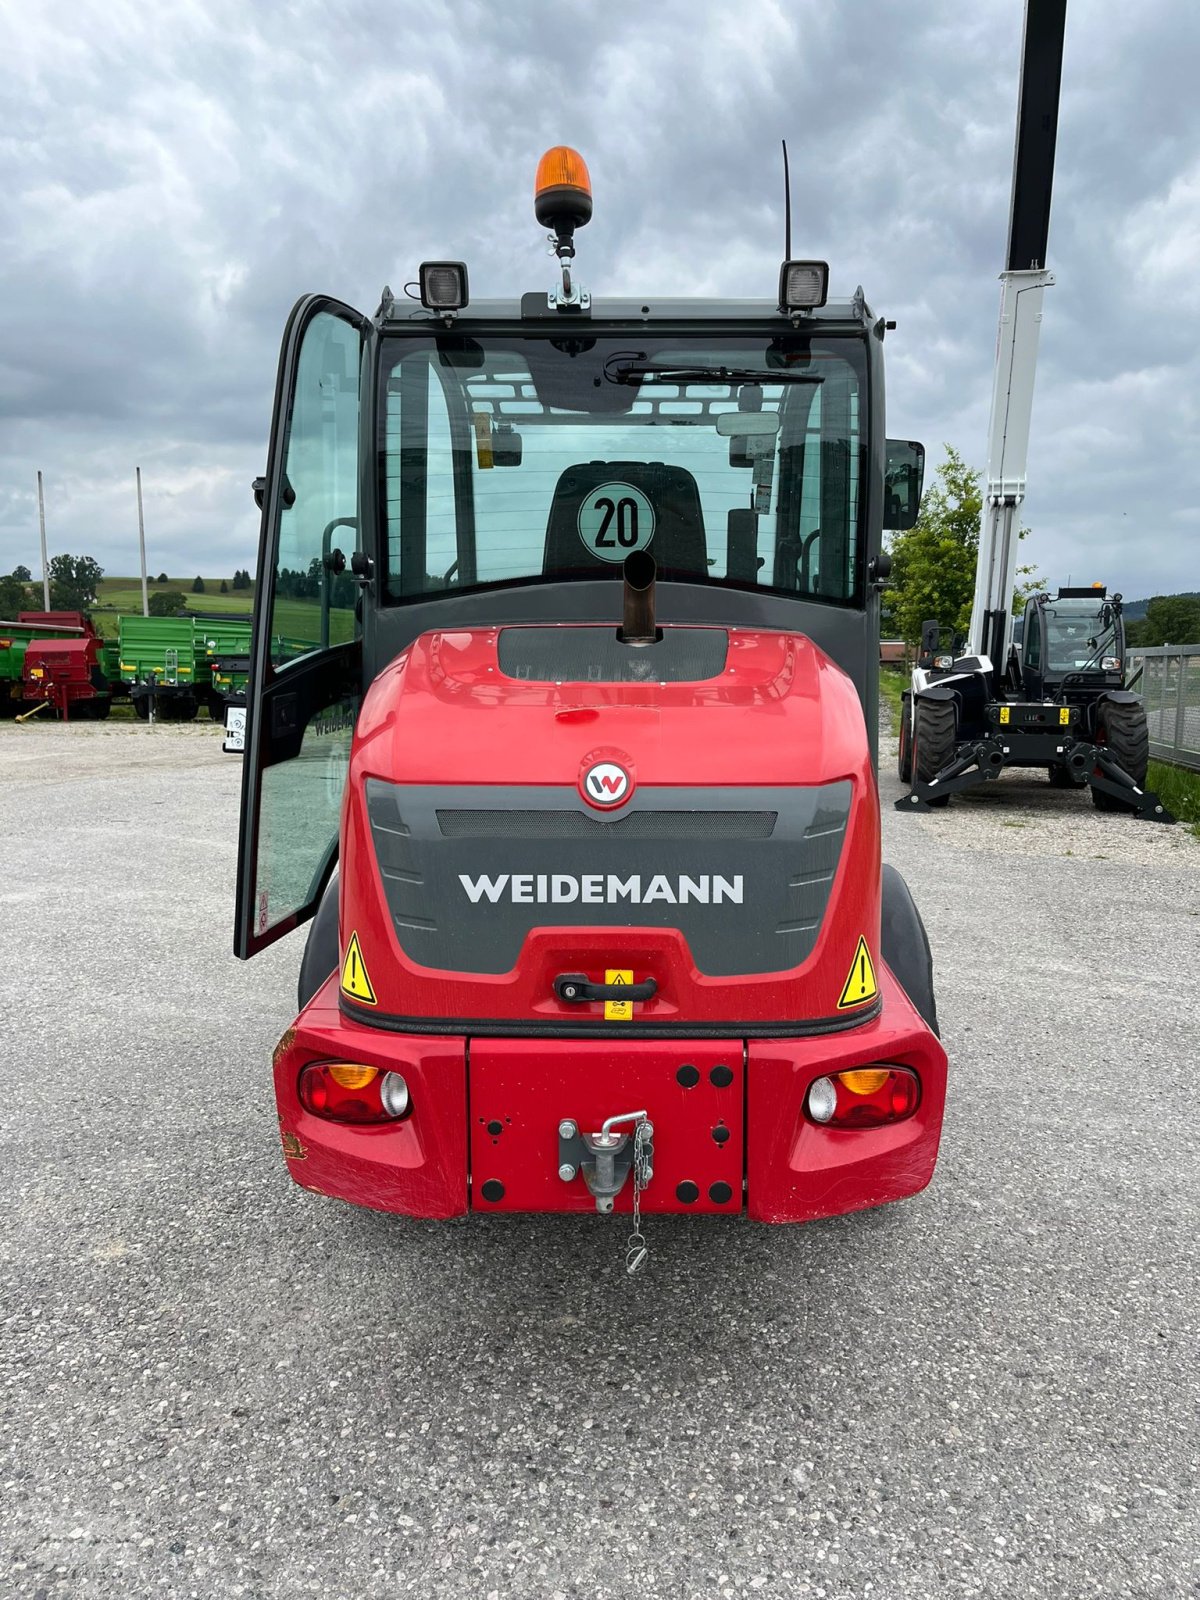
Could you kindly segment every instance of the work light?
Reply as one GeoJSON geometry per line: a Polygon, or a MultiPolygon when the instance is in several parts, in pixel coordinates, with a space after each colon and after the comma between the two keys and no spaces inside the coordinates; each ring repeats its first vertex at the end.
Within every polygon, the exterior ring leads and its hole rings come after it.
{"type": "Polygon", "coordinates": [[[424,307],[434,311],[453,311],[463,309],[468,303],[468,282],[465,262],[427,262],[420,265],[419,270],[420,300],[424,307]]]}
{"type": "Polygon", "coordinates": [[[820,307],[826,303],[828,282],[828,263],[821,261],[785,261],[781,268],[779,291],[779,306],[787,311],[820,307]]]}

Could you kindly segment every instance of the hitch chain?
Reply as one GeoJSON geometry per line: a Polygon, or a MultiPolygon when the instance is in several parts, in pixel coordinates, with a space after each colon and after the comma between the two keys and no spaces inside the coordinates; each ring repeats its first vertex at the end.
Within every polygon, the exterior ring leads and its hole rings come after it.
{"type": "Polygon", "coordinates": [[[653,1131],[643,1111],[638,1119],[634,1132],[634,1145],[632,1171],[632,1230],[628,1238],[625,1263],[627,1275],[633,1276],[643,1266],[648,1256],[648,1247],[641,1229],[641,1211],[640,1204],[642,1190],[651,1173],[648,1154],[653,1131]]]}
{"type": "Polygon", "coordinates": [[[574,1118],[564,1117],[558,1124],[558,1177],[567,1184],[582,1176],[593,1197],[597,1212],[605,1216],[613,1211],[615,1198],[632,1175],[632,1230],[627,1239],[625,1265],[630,1276],[641,1269],[649,1253],[641,1226],[641,1201],[644,1188],[653,1178],[654,1150],[654,1128],[645,1109],[606,1117],[598,1133],[583,1132],[574,1118]],[[631,1125],[632,1132],[618,1131],[622,1125],[631,1125]]]}

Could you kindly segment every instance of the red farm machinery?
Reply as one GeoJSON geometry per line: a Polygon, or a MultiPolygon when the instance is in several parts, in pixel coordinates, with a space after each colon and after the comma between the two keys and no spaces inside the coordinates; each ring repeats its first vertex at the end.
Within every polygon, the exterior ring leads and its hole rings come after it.
{"type": "Polygon", "coordinates": [[[74,718],[94,719],[107,717],[112,704],[112,686],[106,673],[105,644],[88,616],[76,611],[21,612],[15,622],[0,622],[0,698],[4,709],[23,721],[43,710],[51,710],[65,721],[74,718]]]}
{"type": "Polygon", "coordinates": [[[875,766],[882,533],[916,518],[923,456],[919,446],[885,438],[882,319],[861,293],[830,301],[825,263],[787,259],[770,300],[593,299],[576,277],[574,234],[592,215],[584,161],[561,146],[539,165],[535,209],[559,256],[554,287],[513,300],[471,300],[462,262],[425,262],[412,299],[385,293],[373,317],[318,295],[296,305],[284,336],[266,476],[249,697],[235,949],[245,959],[312,918],[299,973],[299,1012],[274,1054],[283,1154],[301,1186],[382,1210],[438,1219],[479,1211],[632,1213],[631,1268],[644,1257],[641,1218],[652,1212],[742,1214],[764,1222],[805,1221],[905,1198],[927,1185],[937,1157],[946,1081],[925,931],[903,879],[882,863],[875,766]],[[298,607],[282,574],[322,572],[319,604],[298,607]]]}

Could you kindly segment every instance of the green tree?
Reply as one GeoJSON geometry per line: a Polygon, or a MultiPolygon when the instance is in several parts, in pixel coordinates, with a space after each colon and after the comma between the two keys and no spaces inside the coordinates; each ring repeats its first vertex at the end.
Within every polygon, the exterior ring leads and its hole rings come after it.
{"type": "Polygon", "coordinates": [[[78,557],[65,554],[50,558],[49,567],[51,609],[87,611],[95,604],[104,570],[92,557],[78,557]]]}
{"type": "Polygon", "coordinates": [[[204,594],[206,591],[204,580],[198,574],[195,578],[191,587],[191,592],[195,594],[204,594]]]}
{"type": "Polygon", "coordinates": [[[1147,604],[1145,617],[1139,622],[1128,624],[1126,632],[1129,643],[1148,647],[1166,644],[1183,645],[1200,643],[1200,595],[1179,594],[1152,597],[1147,604]]]}
{"type": "Polygon", "coordinates": [[[186,596],[179,590],[170,589],[160,590],[149,596],[148,609],[151,616],[173,616],[186,608],[186,596]]]}
{"type": "Polygon", "coordinates": [[[170,582],[169,578],[166,572],[161,572],[154,581],[160,584],[170,582]]]}
{"type": "Polygon", "coordinates": [[[935,619],[949,632],[962,632],[968,624],[974,587],[982,499],[979,487],[979,473],[969,469],[954,447],[945,445],[946,457],[937,469],[934,483],[924,492],[916,525],[891,535],[892,572],[887,607],[893,631],[911,645],[919,643],[922,625],[928,619],[935,619]]]}
{"type": "Polygon", "coordinates": [[[13,568],[11,576],[20,583],[24,584],[28,584],[32,582],[32,574],[29,568],[23,565],[19,565],[13,568]]]}
{"type": "Polygon", "coordinates": [[[0,619],[14,621],[20,611],[30,609],[28,593],[25,582],[18,577],[19,572],[26,569],[17,568],[11,575],[0,576],[0,619]]]}
{"type": "Polygon", "coordinates": [[[229,587],[226,580],[222,578],[220,585],[220,594],[224,595],[229,592],[229,587]]]}
{"type": "MultiPolygon", "coordinates": [[[[913,646],[919,643],[923,622],[934,618],[948,634],[965,634],[969,625],[976,575],[982,502],[981,473],[968,467],[959,453],[947,443],[945,459],[937,468],[934,483],[925,491],[915,527],[891,534],[892,576],[883,604],[890,635],[897,635],[913,646]]],[[[1023,610],[1025,599],[1040,586],[1033,580],[1034,566],[1018,567],[1018,583],[1011,603],[1014,613],[1023,610]]],[[[1027,537],[1028,529],[1020,529],[1019,538],[1027,537]]]]}

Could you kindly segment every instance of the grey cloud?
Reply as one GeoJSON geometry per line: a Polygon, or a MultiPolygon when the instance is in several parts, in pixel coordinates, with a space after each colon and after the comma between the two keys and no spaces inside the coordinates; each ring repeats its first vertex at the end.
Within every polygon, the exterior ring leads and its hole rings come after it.
{"type": "MultiPolygon", "coordinates": [[[[35,469],[45,469],[52,548],[92,552],[112,572],[133,568],[133,465],[144,467],[151,565],[215,570],[253,562],[256,521],[247,484],[262,467],[279,338],[291,302],[317,288],[372,310],[385,279],[398,287],[423,257],[463,254],[476,293],[518,293],[550,278],[529,198],[538,153],[563,139],[584,150],[596,185],[597,217],[580,240],[582,273],[595,292],[771,294],[782,244],[778,137],[787,135],[793,159],[796,249],[828,256],[836,292],[862,282],[872,303],[901,323],[888,345],[891,429],[926,441],[934,460],[947,440],[982,467],[1008,198],[1022,10],[1020,0],[923,4],[742,0],[582,3],[222,4],[160,7],[77,5],[65,22],[28,10],[10,21],[16,47],[0,66],[0,91],[13,111],[0,152],[4,340],[0,344],[0,567],[36,559],[35,469]]],[[[1200,585],[1195,541],[1197,356],[1192,331],[1200,206],[1200,133],[1189,76],[1200,46],[1200,17],[1189,0],[1095,1],[1070,8],[1050,257],[1059,284],[1046,298],[1030,472],[1028,556],[1051,581],[1087,571],[1133,593],[1200,585]]]]}

